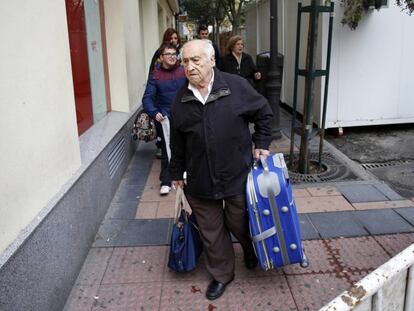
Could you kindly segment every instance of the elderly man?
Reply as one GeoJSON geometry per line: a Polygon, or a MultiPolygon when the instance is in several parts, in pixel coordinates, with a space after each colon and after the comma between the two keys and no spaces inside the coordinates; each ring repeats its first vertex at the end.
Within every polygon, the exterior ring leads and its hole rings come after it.
{"type": "Polygon", "coordinates": [[[245,185],[252,158],[252,139],[254,143],[254,155],[256,159],[261,155],[268,156],[268,149],[271,139],[271,125],[272,113],[268,102],[250,86],[246,80],[238,76],[221,72],[214,67],[214,49],[207,40],[194,40],[184,44],[182,52],[182,61],[189,83],[178,90],[171,112],[171,144],[172,156],[170,169],[174,187],[184,187],[183,172],[187,172],[186,194],[198,222],[204,249],[207,269],[213,278],[206,291],[207,298],[212,300],[218,298],[224,293],[226,286],[234,279],[235,257],[229,231],[237,238],[243,248],[246,267],[252,269],[256,267],[257,261],[248,232],[248,221],[245,204],[245,185]],[[255,133],[251,136],[248,125],[250,121],[255,124],[255,133]]]}

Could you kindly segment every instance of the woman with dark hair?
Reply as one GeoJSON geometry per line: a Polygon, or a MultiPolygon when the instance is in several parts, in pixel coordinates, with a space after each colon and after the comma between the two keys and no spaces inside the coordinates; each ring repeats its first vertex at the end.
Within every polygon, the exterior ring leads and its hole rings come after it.
{"type": "MultiPolygon", "coordinates": [[[[181,47],[181,39],[179,35],[178,31],[173,28],[169,28],[165,30],[163,37],[161,46],[165,44],[169,44],[175,47],[177,52],[177,56],[178,58],[181,47]]],[[[149,70],[149,75],[155,67],[155,65],[158,61],[159,63],[160,53],[159,49],[157,49],[154,54],[152,58],[149,70]]]]}
{"type": "Polygon", "coordinates": [[[227,50],[228,54],[223,57],[221,61],[220,69],[225,72],[239,75],[245,78],[253,85],[253,80],[261,80],[261,74],[258,70],[252,58],[249,54],[243,52],[244,48],[243,38],[239,36],[234,36],[229,39],[227,46],[227,50]]]}

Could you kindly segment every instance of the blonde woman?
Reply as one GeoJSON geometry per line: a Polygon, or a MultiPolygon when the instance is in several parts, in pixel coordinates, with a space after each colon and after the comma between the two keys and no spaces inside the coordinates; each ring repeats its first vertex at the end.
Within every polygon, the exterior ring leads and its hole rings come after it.
{"type": "Polygon", "coordinates": [[[227,46],[227,50],[228,54],[223,57],[221,62],[220,69],[225,72],[236,74],[245,78],[253,85],[253,80],[261,80],[261,73],[257,69],[251,56],[244,52],[244,44],[243,39],[239,36],[234,36],[229,39],[227,46]]]}

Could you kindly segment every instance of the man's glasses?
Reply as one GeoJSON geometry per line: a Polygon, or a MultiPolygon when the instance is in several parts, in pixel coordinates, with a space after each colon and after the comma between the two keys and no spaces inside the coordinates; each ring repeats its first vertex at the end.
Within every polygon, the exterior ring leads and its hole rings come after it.
{"type": "Polygon", "coordinates": [[[176,53],[165,53],[161,54],[162,56],[175,57],[177,56],[176,53]]]}

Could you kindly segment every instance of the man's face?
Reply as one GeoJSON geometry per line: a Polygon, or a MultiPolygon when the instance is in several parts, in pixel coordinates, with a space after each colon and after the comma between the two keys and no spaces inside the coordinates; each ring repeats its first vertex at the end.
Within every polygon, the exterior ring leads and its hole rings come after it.
{"type": "Polygon", "coordinates": [[[186,76],[192,85],[198,86],[209,82],[211,78],[212,69],[214,65],[214,61],[207,57],[205,50],[205,46],[204,42],[200,41],[191,41],[184,46],[182,53],[182,62],[184,66],[186,76]]]}
{"type": "Polygon", "coordinates": [[[160,58],[161,62],[163,67],[169,69],[167,68],[172,68],[176,63],[177,62],[176,51],[175,49],[169,49],[167,48],[161,53],[160,58]]]}
{"type": "Polygon", "coordinates": [[[208,30],[200,30],[199,34],[199,38],[202,39],[207,39],[209,38],[209,34],[208,30]]]}

